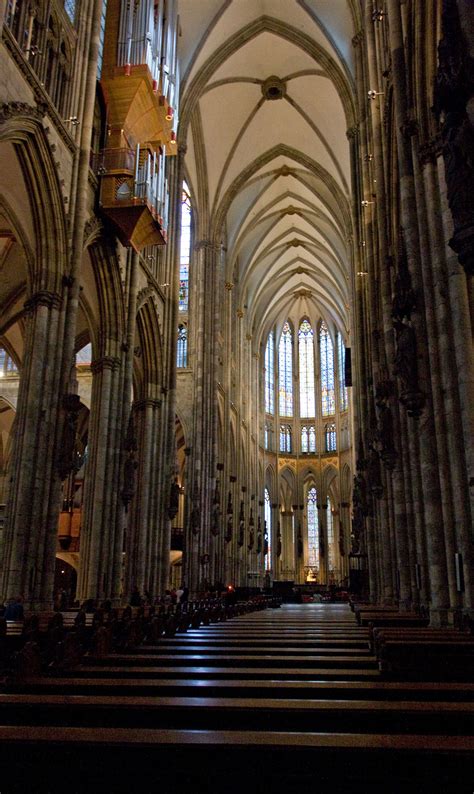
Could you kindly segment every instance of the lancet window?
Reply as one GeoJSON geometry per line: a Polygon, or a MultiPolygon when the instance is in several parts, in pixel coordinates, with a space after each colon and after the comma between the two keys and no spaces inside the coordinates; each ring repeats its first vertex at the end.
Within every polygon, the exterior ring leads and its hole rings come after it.
{"type": "Polygon", "coordinates": [[[288,322],[284,323],[280,339],[279,350],[279,410],[280,416],[289,417],[293,417],[293,368],[292,355],[293,351],[292,336],[292,332],[288,322]]]}
{"type": "Polygon", "coordinates": [[[333,344],[327,326],[323,320],[320,329],[320,366],[321,388],[322,416],[329,416],[335,413],[334,363],[334,357],[333,344]]]}
{"type": "Polygon", "coordinates": [[[270,414],[274,414],[274,342],[274,335],[271,331],[268,336],[265,352],[265,411],[270,414]]]}
{"type": "Polygon", "coordinates": [[[301,322],[298,333],[299,349],[299,369],[300,391],[300,416],[306,418],[315,416],[315,392],[314,369],[314,335],[309,321],[306,319],[301,322]]]}
{"type": "Polygon", "coordinates": [[[307,496],[307,516],[308,538],[308,565],[312,570],[313,576],[317,579],[317,572],[313,569],[319,569],[319,523],[317,505],[317,492],[315,486],[309,489],[307,496]]]}

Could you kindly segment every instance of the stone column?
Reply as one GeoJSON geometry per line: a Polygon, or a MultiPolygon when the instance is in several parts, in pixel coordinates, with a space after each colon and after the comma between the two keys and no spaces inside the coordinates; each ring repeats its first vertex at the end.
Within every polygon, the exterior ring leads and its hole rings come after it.
{"type": "Polygon", "coordinates": [[[114,537],[115,533],[114,510],[116,501],[120,499],[120,481],[116,458],[120,451],[122,438],[120,417],[121,387],[121,359],[116,356],[104,356],[92,363],[93,380],[89,434],[89,454],[85,475],[84,502],[81,532],[81,547],[77,597],[81,600],[111,598],[118,603],[119,597],[112,574],[114,566],[114,537]]]}
{"type": "Polygon", "coordinates": [[[60,477],[50,441],[54,434],[62,407],[58,399],[58,377],[62,352],[63,296],[53,292],[42,291],[33,295],[26,304],[26,327],[24,360],[21,374],[17,406],[17,420],[11,461],[4,534],[2,569],[3,573],[1,592],[3,598],[22,596],[28,608],[46,609],[51,607],[53,586],[57,528],[60,507],[59,500],[49,505],[49,494],[55,480],[60,490],[60,477]],[[51,513],[56,519],[54,524],[51,513]]]}
{"type": "Polygon", "coordinates": [[[426,405],[420,425],[420,446],[424,499],[424,507],[431,590],[431,617],[433,624],[446,621],[449,599],[445,543],[442,521],[443,516],[440,495],[440,485],[438,473],[438,460],[433,412],[428,352],[423,299],[423,286],[419,240],[418,217],[410,139],[405,134],[408,117],[406,103],[406,69],[400,7],[398,0],[387,0],[392,61],[395,123],[396,128],[401,217],[409,269],[417,295],[418,305],[412,320],[411,333],[417,344],[417,359],[420,391],[425,395],[426,405]]]}

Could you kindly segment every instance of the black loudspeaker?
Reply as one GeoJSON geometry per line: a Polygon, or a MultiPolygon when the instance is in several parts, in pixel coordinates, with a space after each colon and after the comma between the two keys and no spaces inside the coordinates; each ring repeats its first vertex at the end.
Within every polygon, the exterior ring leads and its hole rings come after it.
{"type": "Polygon", "coordinates": [[[345,347],[345,365],[344,369],[345,385],[347,387],[352,387],[353,383],[352,382],[352,375],[351,352],[351,348],[345,347]]]}

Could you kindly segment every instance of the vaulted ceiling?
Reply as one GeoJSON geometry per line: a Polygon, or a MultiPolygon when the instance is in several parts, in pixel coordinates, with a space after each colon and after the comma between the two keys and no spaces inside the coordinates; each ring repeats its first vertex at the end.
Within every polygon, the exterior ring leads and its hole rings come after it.
{"type": "Polygon", "coordinates": [[[181,24],[180,57],[182,73],[180,139],[187,145],[186,170],[197,212],[197,236],[223,241],[227,249],[227,280],[238,284],[254,335],[260,339],[277,319],[295,311],[295,301],[311,317],[323,316],[344,332],[349,330],[350,259],[352,229],[350,152],[346,131],[355,124],[353,37],[358,28],[359,0],[178,0],[181,24]]]}

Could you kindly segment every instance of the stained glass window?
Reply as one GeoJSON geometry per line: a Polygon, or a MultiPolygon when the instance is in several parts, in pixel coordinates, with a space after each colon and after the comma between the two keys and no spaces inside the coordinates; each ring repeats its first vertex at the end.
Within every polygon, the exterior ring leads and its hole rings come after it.
{"type": "Polygon", "coordinates": [[[185,326],[181,324],[178,328],[177,351],[177,368],[185,368],[187,365],[187,330],[185,326]]]}
{"type": "Polygon", "coordinates": [[[187,312],[189,308],[189,271],[191,244],[191,212],[190,193],[187,184],[183,181],[181,212],[181,229],[180,252],[180,276],[179,299],[179,311],[183,312],[187,312]]]}
{"type": "Polygon", "coordinates": [[[331,502],[328,497],[327,516],[327,534],[328,556],[328,563],[329,571],[334,571],[335,567],[335,555],[334,532],[334,521],[331,502]]]}
{"type": "Polygon", "coordinates": [[[265,433],[265,449],[270,450],[272,449],[273,445],[272,441],[273,433],[273,428],[271,424],[267,422],[264,429],[265,433]]]}
{"type": "Polygon", "coordinates": [[[264,527],[267,535],[265,547],[267,552],[265,555],[265,570],[268,571],[271,569],[271,544],[272,528],[270,495],[268,489],[265,487],[264,494],[264,527]]]}
{"type": "Polygon", "coordinates": [[[339,386],[339,394],[340,410],[347,410],[348,406],[348,392],[345,383],[345,347],[342,335],[338,333],[337,337],[338,339],[338,364],[339,386]]]}
{"type": "Polygon", "coordinates": [[[327,326],[323,320],[320,330],[320,356],[321,380],[322,416],[329,416],[335,414],[335,399],[334,376],[334,354],[332,341],[327,326]]]}
{"type": "Polygon", "coordinates": [[[92,347],[91,343],[88,343],[77,352],[75,358],[76,366],[90,366],[92,359],[92,347]]]}
{"type": "Polygon", "coordinates": [[[64,5],[65,10],[72,23],[74,24],[75,20],[76,10],[76,0],[65,0],[64,5]]]}
{"type": "Polygon", "coordinates": [[[279,347],[279,410],[280,416],[285,416],[289,417],[293,416],[293,382],[292,347],[292,331],[287,321],[283,326],[279,347]]]}
{"type": "Polygon", "coordinates": [[[284,452],[291,453],[292,449],[292,433],[290,425],[280,425],[280,452],[284,452]]]}
{"type": "Polygon", "coordinates": [[[15,363],[11,357],[8,353],[4,348],[0,347],[0,378],[10,375],[14,375],[18,374],[18,369],[15,363]]]}
{"type": "Polygon", "coordinates": [[[316,488],[312,487],[308,492],[307,497],[307,514],[308,536],[308,566],[319,569],[319,526],[317,506],[317,495],[316,488]]]}
{"type": "Polygon", "coordinates": [[[265,353],[265,411],[270,414],[274,413],[274,333],[270,331],[267,341],[265,353]]]}
{"type": "Polygon", "coordinates": [[[305,418],[315,416],[315,399],[314,376],[314,348],[313,339],[314,335],[309,321],[306,319],[301,322],[298,333],[299,347],[299,369],[300,391],[300,416],[305,418]]]}
{"type": "Polygon", "coordinates": [[[304,453],[312,453],[316,451],[316,437],[315,426],[303,426],[301,430],[301,451],[304,453]]]}
{"type": "Polygon", "coordinates": [[[325,431],[325,451],[328,452],[336,451],[337,447],[336,431],[336,427],[334,423],[326,425],[325,431]]]}

